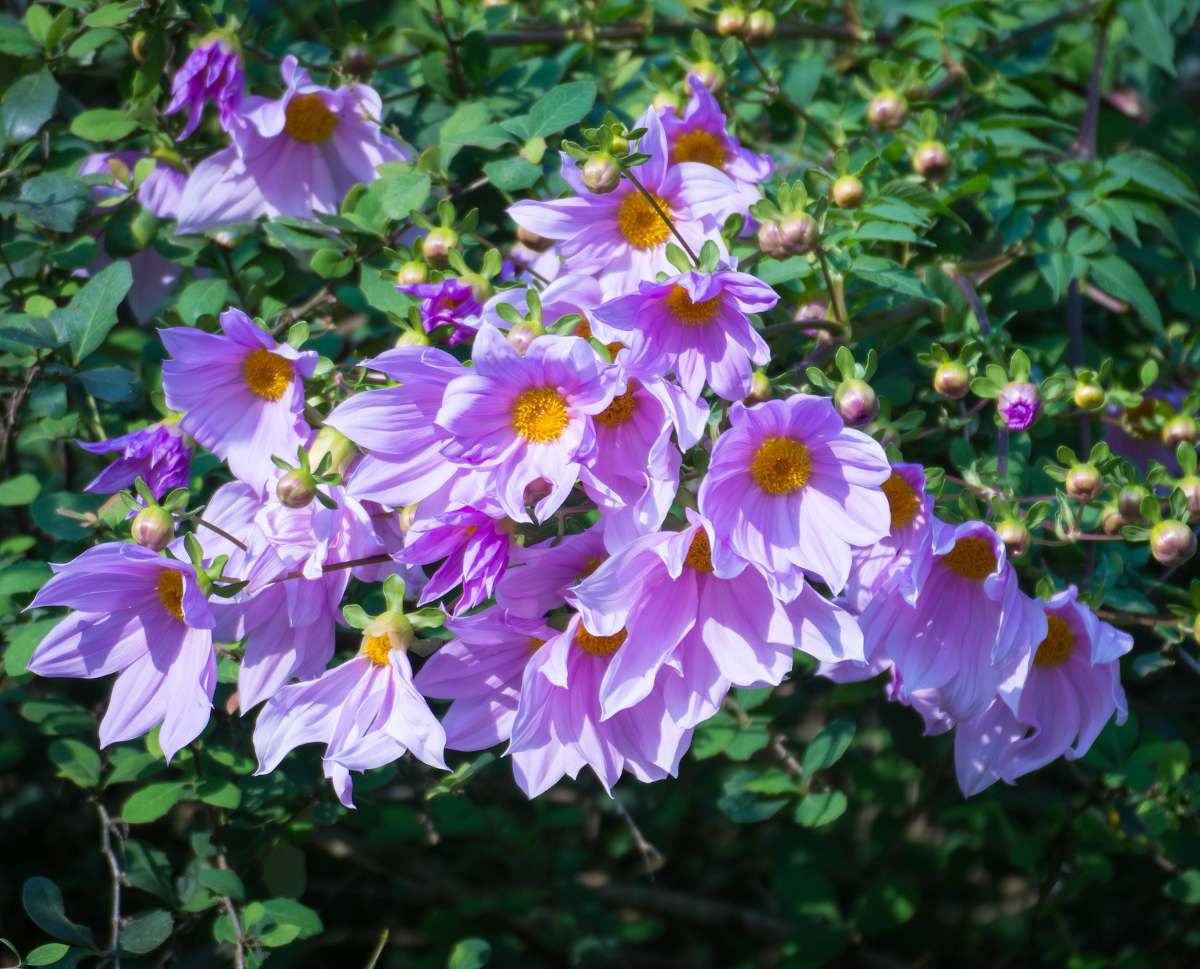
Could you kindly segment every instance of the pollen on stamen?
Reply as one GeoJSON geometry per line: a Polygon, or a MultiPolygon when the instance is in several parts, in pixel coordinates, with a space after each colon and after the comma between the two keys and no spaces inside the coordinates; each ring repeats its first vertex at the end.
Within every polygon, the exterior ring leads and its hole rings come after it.
{"type": "Polygon", "coordinates": [[[556,441],[567,427],[570,417],[565,399],[555,388],[543,386],[526,389],[516,399],[511,410],[511,425],[518,435],[533,443],[541,444],[556,441]]]}
{"type": "Polygon", "coordinates": [[[888,502],[891,518],[891,528],[893,532],[908,525],[914,520],[921,508],[920,500],[910,484],[903,476],[893,472],[881,487],[888,502]]]}
{"type": "Polygon", "coordinates": [[[1066,662],[1074,650],[1075,638],[1068,622],[1059,615],[1047,614],[1048,631],[1046,636],[1039,645],[1034,657],[1034,665],[1044,668],[1051,668],[1059,666],[1066,662]]]}
{"type": "Polygon", "coordinates": [[[982,581],[992,574],[996,567],[996,556],[991,542],[981,537],[967,537],[958,539],[952,549],[942,558],[942,562],[952,571],[960,577],[973,581],[982,581]]]}
{"type": "Polygon", "coordinates": [[[385,633],[366,637],[362,644],[362,653],[376,666],[381,667],[387,665],[389,654],[393,647],[391,638],[385,633]]]}
{"type": "Polygon", "coordinates": [[[675,320],[688,326],[699,326],[711,322],[719,313],[721,306],[721,298],[720,294],[709,299],[700,301],[693,301],[687,290],[676,284],[668,294],[665,300],[666,306],[675,320]]]}
{"type": "Polygon", "coordinates": [[[284,394],[292,378],[292,366],[288,360],[263,348],[256,348],[243,361],[243,377],[248,387],[254,394],[262,399],[272,402],[278,401],[284,394]]]}
{"type": "MultiPolygon", "coordinates": [[[[622,200],[617,211],[617,223],[620,234],[625,241],[636,249],[644,251],[666,243],[671,231],[669,227],[645,196],[636,191],[628,194],[622,200]]],[[[670,213],[667,200],[655,195],[655,201],[663,212],[669,217],[670,213]]]]}
{"type": "Polygon", "coordinates": [[[703,129],[694,129],[679,136],[672,150],[672,161],[676,163],[685,162],[693,162],[705,164],[721,170],[726,162],[726,147],[718,137],[703,129]]]}
{"type": "Polygon", "coordinates": [[[159,573],[156,579],[156,592],[160,602],[167,612],[182,622],[184,617],[182,606],[183,582],[182,574],[178,570],[164,568],[159,573]]]}
{"type": "Polygon", "coordinates": [[[624,393],[614,398],[612,402],[606,409],[595,416],[594,420],[602,426],[609,428],[615,428],[625,424],[633,418],[637,405],[635,394],[638,386],[636,381],[630,380],[624,393]]]}
{"type": "Polygon", "coordinates": [[[710,574],[714,571],[711,556],[711,545],[707,533],[704,528],[700,527],[695,532],[685,557],[685,564],[699,572],[710,574]]]}
{"type": "Polygon", "coordinates": [[[616,652],[628,637],[625,628],[610,636],[597,636],[588,631],[580,621],[575,637],[575,643],[579,648],[592,655],[601,656],[609,656],[616,652]]]}
{"type": "Polygon", "coordinates": [[[796,492],[805,486],[811,474],[811,458],[807,447],[793,438],[780,436],[766,437],[755,451],[749,470],[751,477],[764,492],[773,495],[786,495],[796,492]]]}
{"type": "Polygon", "coordinates": [[[285,110],[285,132],[297,141],[314,144],[323,142],[331,136],[338,122],[337,116],[326,106],[320,95],[313,93],[293,96],[285,110]]]}

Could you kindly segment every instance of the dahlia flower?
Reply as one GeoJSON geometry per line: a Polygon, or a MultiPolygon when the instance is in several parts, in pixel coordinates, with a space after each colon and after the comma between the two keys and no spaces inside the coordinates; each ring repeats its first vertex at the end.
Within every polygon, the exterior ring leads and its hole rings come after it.
{"type": "Polygon", "coordinates": [[[177,140],[185,140],[199,125],[205,104],[210,100],[217,106],[222,127],[229,130],[243,93],[244,75],[241,57],[231,41],[219,35],[213,35],[201,42],[189,55],[172,79],[172,97],[163,115],[170,115],[187,108],[186,125],[177,140]]]}
{"type": "Polygon", "coordinates": [[[356,184],[375,181],[380,164],[411,160],[411,152],[381,131],[382,101],[373,87],[355,83],[334,90],[317,85],[290,54],[280,64],[285,90],[279,101],[250,96],[244,98],[237,114],[231,116],[232,145],[199,163],[188,180],[179,207],[177,231],[182,234],[202,232],[214,226],[253,220],[260,216],[310,218],[316,213],[335,213],[348,190],[356,184]]]}
{"type": "Polygon", "coordinates": [[[161,723],[159,743],[168,761],[201,733],[208,722],[217,676],[213,637],[214,619],[193,567],[134,544],[111,542],[92,547],[67,564],[58,567],[28,607],[65,606],[75,610],[52,629],[34,651],[27,668],[40,676],[94,678],[119,673],[98,733],[101,747],[139,737],[161,723]]]}
{"type": "MultiPolygon", "coordinates": [[[[606,296],[615,296],[633,290],[641,280],[653,279],[659,271],[675,272],[667,257],[667,245],[674,240],[670,229],[646,197],[624,178],[616,190],[606,194],[594,194],[584,186],[574,159],[562,152],[561,175],[575,193],[575,197],[548,201],[524,200],[513,205],[508,212],[517,224],[543,237],[560,241],[556,248],[563,259],[565,272],[597,275],[606,296]]],[[[649,109],[633,126],[647,129],[633,150],[650,155],[649,160],[636,168],[635,177],[653,197],[679,233],[696,252],[709,237],[720,245],[719,229],[737,186],[722,172],[706,164],[692,162],[670,165],[665,131],[656,113],[649,109]]]]}
{"type": "Polygon", "coordinates": [[[404,548],[395,558],[404,564],[421,565],[444,560],[425,586],[418,603],[422,605],[439,600],[456,586],[462,585],[462,594],[453,607],[453,614],[458,615],[479,605],[491,597],[496,583],[507,567],[512,541],[511,523],[501,514],[490,514],[485,502],[483,508],[469,507],[453,508],[431,517],[417,517],[407,534],[404,548]]]}
{"type": "Polygon", "coordinates": [[[603,342],[623,342],[631,347],[630,367],[658,374],[676,373],[686,393],[698,399],[706,383],[725,400],[743,400],[751,390],[752,364],[762,366],[770,360],[770,351],[746,314],[766,312],[779,300],[773,289],[753,276],[726,268],[711,274],[691,271],[657,282],[644,277],[637,285],[637,291],[605,303],[595,310],[592,333],[603,342]]]}
{"type": "MultiPolygon", "coordinates": [[[[555,279],[538,293],[544,325],[549,328],[564,316],[576,314],[584,318],[573,335],[591,338],[590,320],[593,312],[603,301],[600,283],[590,276],[578,275],[564,275],[555,279]]],[[[516,286],[497,291],[484,305],[481,320],[503,330],[508,328],[510,324],[499,315],[498,308],[500,304],[511,305],[521,316],[528,312],[527,286],[516,286]]]]}
{"type": "Polygon", "coordinates": [[[592,573],[607,557],[603,530],[596,525],[586,531],[526,546],[515,546],[511,549],[509,567],[497,584],[495,592],[497,603],[511,614],[528,618],[540,618],[552,610],[566,604],[568,592],[572,587],[592,573]]]}
{"type": "Polygon", "coordinates": [[[1020,689],[1008,697],[996,697],[978,717],[958,725],[955,736],[955,770],[964,795],[974,795],[999,780],[1010,783],[1062,756],[1072,760],[1084,755],[1115,713],[1118,725],[1127,719],[1126,697],[1120,682],[1119,658],[1132,648],[1132,637],[1103,622],[1077,600],[1077,587],[1073,586],[1051,597],[1045,607],[1048,626],[1045,636],[1024,661],[1025,670],[1020,689]]]}
{"type": "Polygon", "coordinates": [[[731,428],[721,435],[713,449],[709,470],[699,490],[699,509],[720,540],[727,541],[735,554],[764,571],[776,594],[788,602],[803,590],[805,570],[817,576],[836,594],[846,585],[851,568],[851,549],[871,545],[888,534],[890,522],[889,504],[881,486],[892,473],[881,446],[865,434],[845,427],[828,399],[800,393],[783,400],[774,400],[748,408],[736,402],[730,410],[731,428]]]}
{"type": "Polygon", "coordinates": [[[1027,382],[1013,382],[1006,385],[1000,392],[997,402],[998,412],[1005,426],[1010,430],[1019,431],[1027,429],[1036,421],[1040,408],[1040,396],[1037,386],[1027,382]]]}
{"type": "Polygon", "coordinates": [[[88,492],[110,494],[132,486],[138,477],[142,477],[157,499],[176,488],[186,488],[189,483],[191,449],[176,426],[169,422],[160,422],[129,433],[97,442],[76,441],[77,445],[92,454],[105,454],[119,452],[119,456],[83,489],[88,492]]]}
{"type": "Polygon", "coordinates": [[[454,327],[447,344],[452,346],[470,342],[476,332],[483,307],[475,298],[472,287],[454,278],[447,278],[438,282],[404,285],[397,285],[397,290],[421,301],[420,316],[424,332],[430,333],[442,326],[454,327]]]}
{"type": "Polygon", "coordinates": [[[219,316],[223,336],[181,326],[158,331],[171,358],[162,363],[163,388],[168,408],[184,412],[179,427],[216,455],[226,460],[237,478],[257,486],[274,479],[277,470],[270,459],[272,455],[291,461],[310,435],[304,417],[303,379],[311,377],[317,362],[316,352],[299,352],[286,343],[279,344],[240,310],[231,307],[219,316]]]}

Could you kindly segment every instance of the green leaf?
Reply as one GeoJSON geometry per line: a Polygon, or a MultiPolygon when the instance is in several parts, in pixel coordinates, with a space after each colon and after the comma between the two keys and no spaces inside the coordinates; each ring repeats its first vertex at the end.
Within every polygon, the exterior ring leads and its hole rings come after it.
{"type": "Polygon", "coordinates": [[[401,170],[391,175],[384,167],[382,177],[371,184],[356,207],[356,211],[374,223],[378,223],[378,216],[388,221],[399,221],[407,218],[424,205],[430,194],[431,182],[428,174],[406,166],[401,170]]]}
{"type": "Polygon", "coordinates": [[[140,0],[123,0],[123,2],[112,3],[101,6],[84,17],[83,22],[85,26],[94,27],[114,27],[126,22],[141,5],[140,0]]]}
{"type": "Polygon", "coordinates": [[[53,736],[61,736],[95,730],[95,720],[85,708],[67,699],[52,698],[41,700],[31,700],[22,704],[19,710],[22,717],[37,726],[42,733],[53,736]]]}
{"type": "Polygon", "coordinates": [[[590,79],[571,82],[554,87],[534,104],[528,115],[528,137],[545,137],[563,130],[585,118],[595,102],[596,86],[590,79]]]}
{"type": "Polygon", "coordinates": [[[13,677],[21,676],[27,672],[27,663],[38,643],[60,621],[56,618],[36,621],[15,628],[10,626],[6,630],[7,646],[4,652],[4,669],[8,676],[13,677]]]}
{"type": "Polygon", "coordinates": [[[321,248],[314,253],[311,262],[311,267],[313,271],[323,278],[338,278],[346,275],[354,268],[354,258],[334,248],[321,248]]]}
{"type": "Polygon", "coordinates": [[[447,965],[447,969],[482,969],[490,959],[491,953],[491,946],[487,941],[479,938],[469,938],[458,941],[451,953],[447,965]]]}
{"type": "Polygon", "coordinates": [[[241,793],[237,785],[230,781],[217,778],[210,778],[202,781],[197,785],[196,792],[197,797],[203,802],[214,806],[231,810],[237,808],[241,800],[241,793]]]}
{"type": "Polygon", "coordinates": [[[810,779],[817,772],[833,765],[842,757],[850,745],[855,734],[855,725],[851,720],[839,719],[831,722],[821,729],[807,747],[803,760],[804,777],[810,779]]]}
{"type": "Polygon", "coordinates": [[[160,771],[165,764],[162,760],[149,752],[132,746],[122,745],[114,748],[109,755],[111,769],[105,786],[142,780],[160,771]]]}
{"type": "Polygon", "coordinates": [[[159,909],[140,913],[132,917],[128,923],[121,928],[119,939],[120,949],[124,952],[137,955],[151,952],[163,944],[169,937],[174,925],[173,919],[170,913],[164,910],[159,909]]]}
{"type": "Polygon", "coordinates": [[[202,868],[198,873],[197,877],[201,884],[208,888],[216,894],[228,897],[240,903],[245,901],[245,889],[241,879],[235,872],[228,869],[214,868],[202,868]]]}
{"type": "Polygon", "coordinates": [[[937,305],[943,305],[941,300],[936,297],[917,276],[891,260],[875,257],[859,257],[850,268],[851,274],[856,278],[883,288],[928,301],[937,305]]]}
{"type": "Polygon", "coordinates": [[[1146,323],[1161,331],[1163,327],[1163,318],[1156,302],[1139,274],[1126,261],[1115,255],[1109,255],[1089,260],[1089,273],[1092,280],[1097,286],[1114,297],[1129,303],[1146,323]]]}
{"type": "Polygon", "coordinates": [[[121,818],[129,824],[149,823],[166,815],[182,798],[186,785],[181,782],[170,781],[153,783],[133,793],[126,801],[121,812],[121,818]]]}
{"type": "Polygon", "coordinates": [[[795,821],[803,827],[820,827],[835,821],[844,814],[847,807],[847,799],[845,794],[837,789],[807,794],[797,805],[794,815],[795,821]]]}
{"type": "Polygon", "coordinates": [[[39,226],[60,232],[68,232],[73,229],[79,216],[91,206],[89,186],[80,179],[62,174],[43,174],[23,181],[17,200],[0,202],[0,215],[13,215],[24,216],[39,226]]]}
{"type": "Polygon", "coordinates": [[[59,86],[47,68],[42,68],[38,73],[23,76],[10,86],[0,101],[0,143],[15,144],[33,138],[52,115],[59,95],[59,86]]]}
{"type": "Polygon", "coordinates": [[[311,909],[292,899],[276,898],[263,902],[251,902],[244,910],[246,928],[266,947],[279,947],[297,939],[308,938],[321,932],[323,928],[319,915],[311,909]]]}
{"type": "Polygon", "coordinates": [[[22,904],[30,919],[41,929],[54,938],[72,944],[94,949],[94,939],[90,929],[72,922],[65,914],[62,892],[55,883],[47,878],[35,876],[24,883],[22,890],[22,904]]]}
{"type": "Polygon", "coordinates": [[[100,781],[101,765],[99,754],[89,745],[74,739],[61,739],[52,743],[48,750],[49,758],[58,768],[58,775],[85,789],[98,786],[100,781]]]}
{"type": "Polygon", "coordinates": [[[1191,905],[1200,905],[1200,869],[1193,868],[1185,870],[1173,878],[1164,886],[1163,891],[1167,897],[1176,901],[1191,905]]]}
{"type": "Polygon", "coordinates": [[[40,490],[40,482],[33,474],[24,473],[0,482],[0,506],[21,506],[29,504],[36,498],[40,490]]]}
{"type": "Polygon", "coordinates": [[[138,383],[136,375],[124,367],[113,367],[97,368],[79,372],[77,376],[87,392],[102,400],[114,403],[122,403],[133,399],[136,394],[138,383]]]}
{"type": "Polygon", "coordinates": [[[1174,62],[1174,37],[1160,14],[1162,0],[1129,0],[1120,6],[1121,15],[1129,23],[1129,39],[1147,59],[1172,75],[1176,73],[1174,62]]]}
{"type": "Polygon", "coordinates": [[[30,952],[25,958],[25,964],[32,967],[52,966],[61,961],[70,950],[70,946],[62,943],[49,943],[38,947],[30,952]]]}
{"type": "Polygon", "coordinates": [[[494,186],[504,191],[520,191],[532,187],[541,177],[542,169],[519,156],[487,162],[482,169],[494,186]]]}
{"type": "Polygon", "coordinates": [[[236,295],[226,280],[221,278],[210,278],[193,281],[180,293],[175,308],[180,317],[187,325],[194,326],[204,316],[215,316],[237,301],[236,295]]]}
{"type": "Polygon", "coordinates": [[[132,285],[132,274],[128,262],[118,261],[106,267],[91,278],[75,295],[68,306],[53,313],[51,319],[60,338],[71,346],[74,363],[78,364],[100,346],[117,321],[117,308],[132,285]]]}
{"type": "Polygon", "coordinates": [[[83,112],[72,119],[70,126],[71,133],[82,139],[93,142],[115,141],[125,138],[139,127],[138,122],[129,116],[125,111],[117,109],[95,109],[83,112]]]}

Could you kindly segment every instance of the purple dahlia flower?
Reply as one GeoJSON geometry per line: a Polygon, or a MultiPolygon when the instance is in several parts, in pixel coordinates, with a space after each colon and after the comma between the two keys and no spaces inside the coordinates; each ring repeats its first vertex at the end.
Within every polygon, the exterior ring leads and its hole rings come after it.
{"type": "Polygon", "coordinates": [[[173,489],[187,487],[189,483],[191,449],[176,425],[166,422],[161,422],[127,434],[97,442],[76,442],[82,449],[94,454],[105,454],[119,452],[120,456],[115,460],[85,487],[84,491],[105,494],[120,491],[133,485],[138,476],[143,478],[157,499],[173,489]]]}
{"type": "Polygon", "coordinates": [[[299,352],[286,343],[279,344],[240,310],[231,308],[220,315],[221,336],[182,326],[158,331],[171,358],[163,363],[163,388],[168,407],[184,412],[179,427],[216,455],[226,460],[236,477],[257,487],[274,480],[278,471],[270,459],[272,455],[291,461],[308,438],[310,430],[304,419],[303,379],[311,377],[317,362],[316,352],[299,352]]]}
{"type": "Polygon", "coordinates": [[[801,594],[805,571],[815,574],[836,594],[846,585],[851,568],[853,548],[873,545],[890,532],[889,503],[881,487],[892,473],[882,447],[864,433],[846,428],[829,399],[798,393],[784,400],[774,400],[748,408],[736,402],[730,410],[731,428],[719,437],[699,493],[699,511],[711,523],[719,540],[727,541],[735,554],[764,571],[776,594],[787,601],[801,594]]]}
{"type": "Polygon", "coordinates": [[[440,326],[449,326],[454,329],[447,343],[452,346],[470,342],[477,331],[483,307],[474,297],[472,287],[454,278],[447,278],[438,282],[396,286],[398,290],[421,301],[420,314],[423,330],[430,334],[440,326]]]}
{"type": "Polygon", "coordinates": [[[496,597],[498,604],[512,614],[528,618],[540,618],[552,610],[566,604],[569,590],[597,569],[607,557],[603,530],[598,525],[584,532],[564,536],[561,540],[551,539],[529,546],[514,546],[511,552],[509,568],[497,584],[496,597]]]}
{"type": "Polygon", "coordinates": [[[98,733],[101,746],[139,737],[161,723],[159,743],[168,761],[201,733],[208,722],[217,676],[213,637],[214,619],[193,567],[137,545],[115,542],[97,545],[56,570],[35,597],[29,607],[66,606],[74,610],[45,636],[31,657],[27,669],[40,676],[94,678],[119,673],[98,733]]]}
{"type": "Polygon", "coordinates": [[[1037,386],[1027,382],[1013,382],[1008,384],[1001,390],[997,402],[997,409],[1005,425],[1009,430],[1020,431],[1027,429],[1036,421],[1040,407],[1040,396],[1037,386]]]}
{"type": "Polygon", "coordinates": [[[210,100],[217,106],[222,127],[229,131],[243,93],[244,75],[241,57],[230,40],[217,34],[204,39],[188,56],[173,78],[171,100],[164,112],[167,116],[187,108],[187,121],[178,141],[186,139],[199,125],[205,104],[210,100]]]}
{"type": "Polygon", "coordinates": [[[454,508],[430,517],[417,517],[407,534],[404,548],[396,557],[404,564],[422,565],[444,560],[425,586],[418,604],[423,605],[440,599],[456,586],[462,585],[462,594],[451,610],[456,616],[479,605],[492,596],[495,584],[507,568],[512,540],[512,523],[501,514],[493,514],[485,507],[454,508]]]}

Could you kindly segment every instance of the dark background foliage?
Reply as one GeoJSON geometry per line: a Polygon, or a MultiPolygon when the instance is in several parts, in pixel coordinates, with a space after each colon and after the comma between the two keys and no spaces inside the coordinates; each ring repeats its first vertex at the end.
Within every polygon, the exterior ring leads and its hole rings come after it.
{"type": "MultiPolygon", "coordinates": [[[[85,288],[79,273],[104,249],[117,260],[150,246],[188,270],[155,321],[208,327],[230,302],[269,321],[307,320],[308,345],[335,362],[357,359],[390,345],[413,306],[389,286],[412,215],[446,196],[480,215],[467,262],[513,237],[503,210],[512,198],[562,191],[552,142],[610,108],[629,120],[704,54],[691,31],[713,24],[713,10],[686,3],[551,2],[482,8],[473,3],[217,3],[63,0],[0,14],[0,281],[3,454],[0,555],[0,934],[30,965],[209,966],[231,964],[286,966],[874,966],[1190,966],[1200,959],[1200,832],[1197,825],[1197,680],[1189,567],[1168,571],[1150,562],[1145,542],[1091,542],[1102,509],[1051,501],[1042,543],[1021,566],[1025,585],[1075,582],[1139,638],[1123,669],[1133,716],[1105,732],[1091,753],[964,802],[954,782],[950,737],[923,738],[913,712],[885,703],[879,683],[832,687],[804,668],[775,693],[746,691],[699,731],[676,781],[645,786],[625,781],[611,800],[589,776],[527,803],[498,751],[455,759],[448,778],[406,759],[356,782],[357,812],[340,809],[322,779],[316,751],[302,751],[269,776],[255,778],[249,720],[225,713],[234,667],[225,659],[212,725],[168,767],[151,739],[96,751],[96,725],[108,684],[37,680],[24,672],[27,656],[58,615],[20,612],[49,570],[99,538],[123,535],[121,509],[81,490],[100,465],[70,442],[119,434],[159,415],[161,346],[129,313],[119,272],[85,288]],[[369,68],[393,127],[420,151],[419,165],[349,199],[333,229],[287,219],[222,240],[176,237],[128,201],[94,211],[76,166],[91,150],[169,148],[180,119],[162,117],[170,76],[192,39],[231,14],[240,21],[251,90],[271,93],[281,55],[293,51],[323,79],[369,68]],[[508,126],[551,92],[562,110],[535,129],[508,126]]],[[[736,41],[711,41],[742,140],[774,154],[786,174],[831,162],[821,130],[848,144],[873,201],[863,213],[828,212],[825,240],[853,325],[836,336],[861,360],[876,349],[885,439],[935,468],[943,515],[986,515],[989,495],[1055,495],[1046,467],[1062,444],[1087,450],[1070,403],[1057,401],[1031,435],[1015,435],[1003,468],[987,397],[949,404],[929,390],[929,345],[975,346],[980,376],[1023,347],[1039,378],[1073,384],[1072,367],[1102,367],[1114,422],[1149,387],[1191,390],[1200,364],[1193,271],[1200,258],[1200,203],[1187,176],[1199,152],[1197,2],[787,2],[775,4],[777,37],[751,53],[736,41]],[[876,63],[903,75],[915,117],[903,133],[872,133],[863,110],[880,77],[876,63]],[[931,194],[906,176],[925,107],[954,158],[954,173],[931,194]],[[1068,345],[1070,316],[1082,320],[1083,348],[1068,345]]],[[[827,353],[780,311],[771,334],[775,374],[797,385],[796,364],[832,367],[827,353]]],[[[797,258],[755,264],[793,307],[825,293],[815,265],[797,258]]],[[[180,149],[190,164],[224,142],[209,115],[199,134],[180,149]]],[[[193,496],[202,501],[224,474],[203,457],[194,464],[193,496]]],[[[1099,438],[1104,422],[1082,417],[1084,434],[1099,438]]],[[[379,594],[352,585],[348,601],[379,594]]]]}

